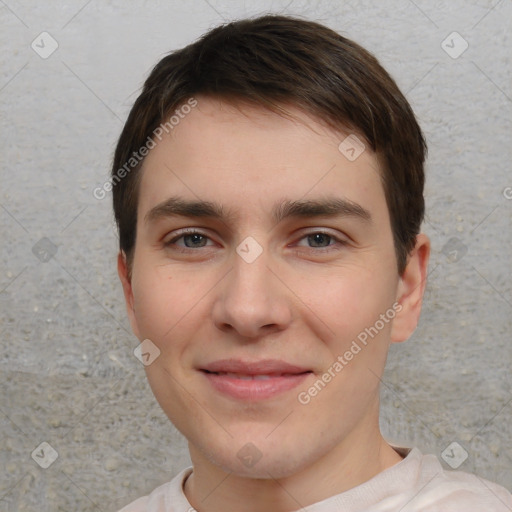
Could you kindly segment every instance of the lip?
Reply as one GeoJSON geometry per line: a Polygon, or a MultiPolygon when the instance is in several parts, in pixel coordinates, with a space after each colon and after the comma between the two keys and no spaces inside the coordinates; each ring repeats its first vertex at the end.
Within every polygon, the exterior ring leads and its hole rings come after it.
{"type": "Polygon", "coordinates": [[[255,401],[268,399],[297,387],[308,375],[313,374],[311,370],[279,360],[270,359],[251,362],[233,359],[226,359],[213,362],[200,369],[213,388],[223,394],[239,400],[248,401],[255,401]]]}
{"type": "Polygon", "coordinates": [[[249,362],[238,359],[223,359],[211,363],[201,368],[203,370],[214,373],[224,372],[227,373],[235,373],[249,375],[285,374],[300,374],[305,372],[312,371],[308,368],[302,367],[288,363],[284,361],[275,359],[267,359],[249,362]]]}

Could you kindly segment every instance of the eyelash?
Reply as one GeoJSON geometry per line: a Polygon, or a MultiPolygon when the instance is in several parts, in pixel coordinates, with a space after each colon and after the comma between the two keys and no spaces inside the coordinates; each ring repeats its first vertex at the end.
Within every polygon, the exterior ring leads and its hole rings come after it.
{"type": "MultiPolygon", "coordinates": [[[[192,248],[188,247],[181,247],[174,245],[177,241],[186,236],[195,235],[199,235],[210,240],[209,236],[201,231],[194,229],[186,229],[188,230],[183,230],[175,237],[168,241],[164,242],[164,246],[180,252],[187,253],[190,251],[196,251],[205,247],[192,248]]],[[[299,241],[313,235],[320,234],[328,236],[330,239],[335,241],[337,243],[323,247],[309,247],[309,249],[317,249],[322,251],[320,252],[328,252],[333,250],[337,250],[341,247],[348,245],[347,241],[339,238],[325,231],[319,230],[306,233],[299,239],[299,241]],[[336,244],[340,246],[339,248],[335,248],[336,244]]]]}

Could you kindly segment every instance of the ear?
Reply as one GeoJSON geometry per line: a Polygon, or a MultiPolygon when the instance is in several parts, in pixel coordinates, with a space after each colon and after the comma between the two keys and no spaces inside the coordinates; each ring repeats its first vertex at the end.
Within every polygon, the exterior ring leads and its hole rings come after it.
{"type": "Polygon", "coordinates": [[[122,284],[125,300],[128,315],[132,330],[136,337],[140,339],[139,331],[136,318],[134,306],[134,299],[131,281],[131,277],[129,272],[126,255],[123,250],[118,253],[117,269],[118,267],[118,274],[122,284]]]}
{"type": "Polygon", "coordinates": [[[430,253],[430,242],[427,236],[423,234],[419,234],[416,238],[416,243],[414,248],[409,255],[406,267],[399,281],[396,300],[401,307],[393,321],[391,336],[391,342],[401,342],[407,340],[412,334],[416,328],[419,320],[426,283],[428,264],[430,253]]]}

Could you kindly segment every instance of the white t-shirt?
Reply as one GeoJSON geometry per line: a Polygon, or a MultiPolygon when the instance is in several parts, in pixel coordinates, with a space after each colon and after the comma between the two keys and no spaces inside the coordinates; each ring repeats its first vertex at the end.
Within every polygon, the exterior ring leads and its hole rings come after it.
{"type": "MultiPolygon", "coordinates": [[[[512,512],[512,495],[503,487],[471,474],[459,471],[446,471],[434,455],[423,455],[418,448],[404,448],[394,447],[405,459],[380,473],[368,481],[351,489],[301,509],[305,512],[477,512],[512,512]]],[[[195,512],[183,493],[184,482],[192,472],[192,466],[183,470],[169,482],[158,487],[149,496],[141,497],[118,512],[195,512]]]]}

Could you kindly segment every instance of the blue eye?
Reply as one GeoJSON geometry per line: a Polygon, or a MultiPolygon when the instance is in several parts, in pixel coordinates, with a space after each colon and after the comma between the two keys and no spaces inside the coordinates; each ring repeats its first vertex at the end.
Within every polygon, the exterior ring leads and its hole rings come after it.
{"type": "Polygon", "coordinates": [[[302,238],[308,240],[308,242],[312,242],[314,244],[321,244],[319,245],[313,245],[313,247],[327,247],[331,245],[330,242],[335,239],[332,236],[322,232],[317,232],[315,233],[309,234],[302,238]],[[323,245],[326,241],[328,245],[323,245]]]}
{"type": "Polygon", "coordinates": [[[305,234],[296,245],[296,247],[311,249],[311,250],[318,249],[319,251],[314,252],[328,252],[334,250],[338,250],[349,243],[347,240],[324,231],[316,231],[305,234]],[[305,240],[305,244],[301,242],[305,240]]]}
{"type": "Polygon", "coordinates": [[[183,235],[182,237],[185,243],[185,246],[190,247],[203,247],[206,245],[201,242],[206,242],[207,238],[201,234],[197,233],[198,234],[193,234],[183,235]],[[191,242],[190,246],[186,241],[188,240],[192,241],[191,242]]]}
{"type": "Polygon", "coordinates": [[[184,246],[179,244],[178,247],[193,248],[200,248],[206,246],[206,242],[209,238],[204,234],[200,232],[191,230],[189,231],[183,232],[178,236],[165,243],[165,246],[177,245],[176,242],[182,238],[184,242],[184,246]]]}
{"type": "MultiPolygon", "coordinates": [[[[205,234],[196,230],[183,231],[175,237],[168,241],[164,242],[164,247],[171,247],[181,251],[185,251],[207,247],[213,245],[208,243],[209,237],[205,234]],[[176,242],[183,240],[182,245],[176,242]]],[[[302,247],[306,247],[310,249],[321,249],[334,248],[335,245],[341,246],[346,245],[346,241],[328,233],[321,231],[317,231],[303,235],[295,246],[302,247]],[[306,245],[303,244],[302,241],[306,241],[306,245]]]]}

